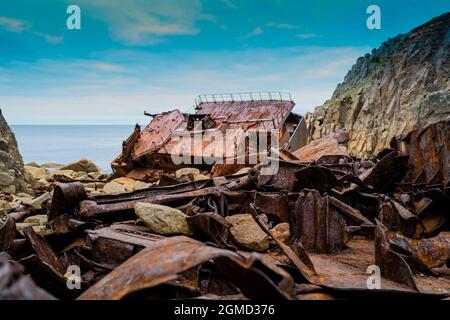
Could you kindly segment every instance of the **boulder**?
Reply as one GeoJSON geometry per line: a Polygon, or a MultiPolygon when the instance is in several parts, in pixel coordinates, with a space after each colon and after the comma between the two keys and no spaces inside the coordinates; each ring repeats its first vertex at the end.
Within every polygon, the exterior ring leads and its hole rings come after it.
{"type": "Polygon", "coordinates": [[[114,181],[112,181],[106,184],[105,185],[102,191],[107,194],[118,194],[128,192],[132,190],[128,190],[125,186],[114,181]]]}
{"type": "Polygon", "coordinates": [[[28,174],[30,174],[33,179],[38,180],[45,178],[49,176],[49,172],[44,168],[37,167],[35,166],[25,165],[25,169],[28,174]]]}
{"type": "Polygon", "coordinates": [[[24,165],[26,166],[38,168],[40,167],[39,164],[38,164],[35,162],[31,162],[24,165]]]}
{"type": "Polygon", "coordinates": [[[121,177],[113,180],[111,181],[120,184],[126,188],[126,190],[131,191],[133,191],[135,188],[136,180],[129,178],[125,177],[121,177]]]}
{"type": "Polygon", "coordinates": [[[50,175],[54,177],[66,178],[70,180],[73,180],[77,178],[78,176],[73,170],[65,169],[64,170],[60,169],[55,171],[50,175]]]}
{"type": "Polygon", "coordinates": [[[31,201],[31,206],[35,209],[41,209],[44,207],[42,207],[44,203],[52,198],[52,194],[51,192],[47,192],[36,198],[31,201]]]}
{"type": "Polygon", "coordinates": [[[42,168],[44,168],[52,170],[56,170],[60,169],[65,166],[63,164],[53,163],[45,163],[40,166],[42,168]]]}
{"type": "Polygon", "coordinates": [[[139,190],[146,189],[152,186],[151,185],[151,184],[140,181],[136,181],[135,185],[134,186],[134,190],[139,190]]]}
{"type": "Polygon", "coordinates": [[[12,184],[14,184],[15,178],[15,177],[10,175],[9,173],[5,172],[0,172],[0,187],[3,187],[8,186],[12,184]]]}
{"type": "Polygon", "coordinates": [[[92,173],[88,173],[88,176],[93,179],[96,180],[105,180],[109,178],[109,174],[101,172],[90,172],[92,173]]]}
{"type": "Polygon", "coordinates": [[[33,216],[32,216],[25,218],[23,222],[35,225],[45,226],[47,224],[48,220],[47,215],[35,215],[33,216]]]}
{"type": "Polygon", "coordinates": [[[194,233],[187,220],[187,216],[181,211],[177,209],[161,205],[145,203],[138,203],[135,207],[136,214],[146,225],[151,231],[151,232],[163,235],[178,235],[182,234],[190,236],[194,233]]]}
{"type": "Polygon", "coordinates": [[[179,179],[181,176],[186,175],[192,174],[192,175],[195,180],[197,176],[200,175],[200,170],[195,168],[183,168],[176,171],[175,174],[176,179],[179,179]]]}
{"type": "Polygon", "coordinates": [[[25,177],[25,171],[23,161],[19,151],[16,139],[14,134],[8,125],[2,114],[0,109],[0,172],[4,173],[3,179],[6,179],[12,183],[2,186],[0,191],[8,193],[12,193],[19,192],[26,188],[25,177]]]}
{"type": "Polygon", "coordinates": [[[101,171],[100,168],[91,161],[86,159],[81,159],[83,160],[76,161],[62,167],[61,170],[72,170],[76,172],[87,172],[85,173],[96,172],[101,171]]]}
{"type": "Polygon", "coordinates": [[[210,179],[210,177],[206,175],[200,174],[198,175],[194,178],[195,181],[208,180],[210,179]]]}
{"type": "Polygon", "coordinates": [[[253,168],[247,167],[243,167],[245,168],[241,168],[240,170],[233,174],[234,175],[239,175],[246,174],[253,168]]]}
{"type": "Polygon", "coordinates": [[[276,225],[271,231],[274,237],[284,243],[287,243],[289,240],[291,235],[290,232],[290,228],[289,223],[281,223],[277,225],[276,225]]]}
{"type": "Polygon", "coordinates": [[[0,213],[8,212],[8,211],[12,210],[15,206],[15,204],[6,200],[0,200],[0,213]]]}
{"type": "Polygon", "coordinates": [[[224,218],[233,226],[229,229],[235,243],[246,249],[263,252],[269,249],[269,238],[267,234],[262,230],[254,220],[251,214],[237,214],[224,218]]]}

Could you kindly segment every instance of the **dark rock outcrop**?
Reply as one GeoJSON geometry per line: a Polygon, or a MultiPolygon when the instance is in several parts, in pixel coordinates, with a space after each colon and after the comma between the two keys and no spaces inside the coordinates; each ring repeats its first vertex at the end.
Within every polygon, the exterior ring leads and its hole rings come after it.
{"type": "Polygon", "coordinates": [[[24,187],[25,173],[23,161],[19,151],[16,139],[14,134],[8,125],[0,110],[0,192],[9,193],[15,193],[23,190],[24,187]]]}

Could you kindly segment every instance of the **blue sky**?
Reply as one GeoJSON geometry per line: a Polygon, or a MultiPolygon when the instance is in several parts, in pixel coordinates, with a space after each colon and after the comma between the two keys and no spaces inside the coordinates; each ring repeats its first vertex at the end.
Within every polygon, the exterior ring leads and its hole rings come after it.
{"type": "Polygon", "coordinates": [[[17,0],[0,2],[0,107],[11,124],[126,124],[149,121],[142,115],[144,111],[159,112],[175,108],[192,113],[193,101],[198,94],[210,93],[270,90],[290,91],[295,99],[297,112],[304,113],[326,101],[358,57],[370,51],[389,37],[404,33],[434,17],[450,10],[450,0],[351,1],[287,0],[72,0],[17,0]],[[366,26],[366,8],[373,3],[381,7],[382,30],[369,30],[366,26]],[[66,25],[66,9],[71,3],[81,7],[81,30],[67,30],[66,25]]]}

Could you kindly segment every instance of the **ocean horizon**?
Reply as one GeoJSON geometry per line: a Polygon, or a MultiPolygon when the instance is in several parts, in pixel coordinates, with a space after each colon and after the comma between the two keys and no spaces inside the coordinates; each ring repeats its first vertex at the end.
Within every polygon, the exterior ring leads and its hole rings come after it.
{"type": "Polygon", "coordinates": [[[11,128],[15,134],[24,163],[35,162],[39,164],[48,163],[59,163],[64,164],[83,159],[88,159],[94,162],[105,172],[112,172],[110,164],[113,159],[122,152],[122,142],[128,138],[134,128],[134,125],[10,125],[11,128]]]}

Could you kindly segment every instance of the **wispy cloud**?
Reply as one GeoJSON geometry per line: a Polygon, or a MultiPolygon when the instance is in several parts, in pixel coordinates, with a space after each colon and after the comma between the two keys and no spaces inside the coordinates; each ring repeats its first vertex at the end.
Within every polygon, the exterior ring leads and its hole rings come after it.
{"type": "Polygon", "coordinates": [[[300,33],[302,34],[297,34],[296,37],[300,39],[310,39],[319,37],[320,36],[314,33],[300,33]]]}
{"type": "Polygon", "coordinates": [[[239,9],[238,8],[231,0],[220,0],[220,2],[221,2],[227,6],[229,8],[235,10],[239,9]]]}
{"type": "Polygon", "coordinates": [[[20,32],[28,28],[29,28],[29,24],[25,21],[17,19],[1,16],[0,17],[0,29],[4,29],[8,31],[16,32],[20,32]]]}
{"type": "Polygon", "coordinates": [[[250,32],[242,37],[242,40],[246,40],[253,37],[258,36],[264,33],[263,29],[259,26],[258,26],[250,32]]]}
{"type": "Polygon", "coordinates": [[[285,23],[276,23],[272,21],[272,22],[267,23],[267,25],[266,26],[270,28],[280,29],[289,30],[293,30],[300,29],[301,27],[301,26],[293,24],[285,23]]]}
{"type": "Polygon", "coordinates": [[[184,112],[193,112],[192,104],[197,94],[213,92],[231,92],[277,90],[290,91],[297,104],[296,112],[302,113],[310,111],[330,97],[337,83],[341,82],[349,69],[358,57],[369,51],[369,47],[347,47],[339,48],[317,47],[290,47],[274,49],[249,49],[242,51],[221,51],[215,52],[187,51],[167,54],[163,57],[142,50],[108,51],[95,53],[95,60],[75,60],[71,59],[41,60],[37,62],[18,64],[1,75],[9,79],[0,83],[0,99],[4,110],[13,123],[133,123],[141,118],[144,123],[149,120],[141,117],[142,111],[161,112],[170,108],[178,108],[184,112]],[[29,113],[40,110],[42,115],[30,118],[29,113]]]}
{"type": "Polygon", "coordinates": [[[63,43],[65,37],[52,35],[40,32],[35,32],[35,35],[44,39],[47,43],[54,44],[58,44],[63,43]]]}
{"type": "Polygon", "coordinates": [[[195,35],[199,33],[200,29],[196,27],[196,23],[201,20],[208,20],[212,18],[202,12],[202,4],[201,0],[193,0],[188,2],[176,0],[153,0],[149,1],[139,0],[101,0],[97,1],[81,0],[82,7],[89,11],[92,17],[106,23],[112,38],[125,44],[130,45],[153,45],[164,41],[167,36],[195,35]]]}

